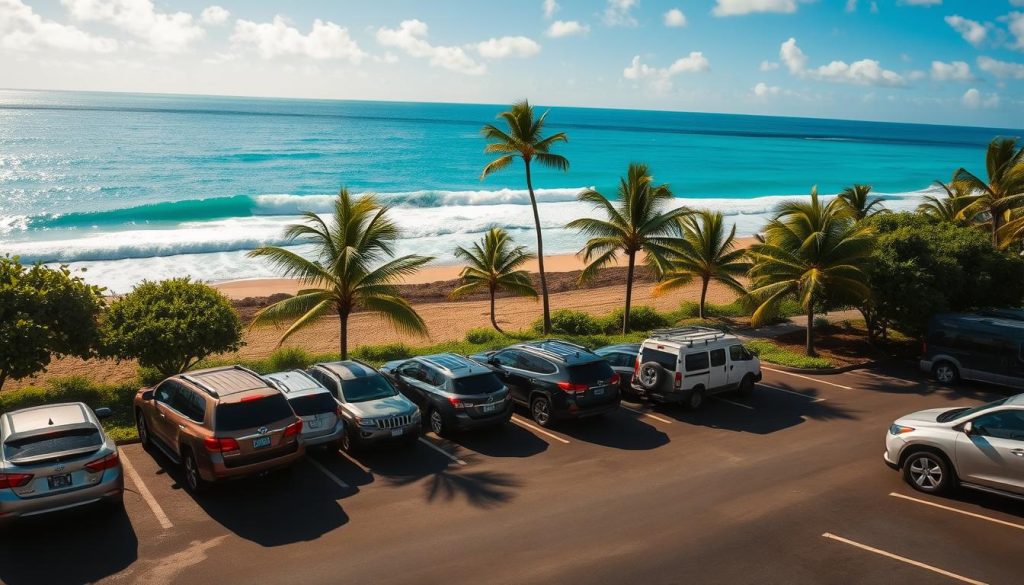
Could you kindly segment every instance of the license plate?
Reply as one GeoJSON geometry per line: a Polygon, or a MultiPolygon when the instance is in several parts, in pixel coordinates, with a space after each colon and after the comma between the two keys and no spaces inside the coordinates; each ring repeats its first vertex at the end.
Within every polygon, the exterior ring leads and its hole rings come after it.
{"type": "Polygon", "coordinates": [[[70,474],[61,475],[51,476],[48,478],[49,488],[52,489],[58,489],[67,487],[72,485],[72,480],[70,474]]]}
{"type": "Polygon", "coordinates": [[[495,411],[497,407],[497,405],[492,403],[493,404],[484,404],[482,407],[483,412],[486,413],[490,413],[495,411]]]}
{"type": "Polygon", "coordinates": [[[321,426],[321,421],[318,419],[312,419],[306,422],[309,428],[320,428],[321,426]]]}
{"type": "Polygon", "coordinates": [[[605,387],[598,387],[593,389],[593,392],[595,396],[600,396],[604,395],[605,391],[605,387]]]}
{"type": "Polygon", "coordinates": [[[255,449],[265,448],[271,446],[271,437],[267,436],[268,437],[261,437],[253,440],[252,447],[255,449]]]}
{"type": "Polygon", "coordinates": [[[399,428],[391,430],[391,436],[394,437],[398,437],[403,435],[405,429],[399,428]]]}

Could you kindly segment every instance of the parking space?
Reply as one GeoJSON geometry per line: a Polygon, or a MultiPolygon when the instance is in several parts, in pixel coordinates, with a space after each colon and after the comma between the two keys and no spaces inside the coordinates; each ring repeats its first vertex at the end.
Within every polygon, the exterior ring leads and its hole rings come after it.
{"type": "Polygon", "coordinates": [[[162,456],[132,445],[121,448],[127,476],[124,513],[83,509],[72,523],[56,518],[31,523],[19,537],[0,546],[0,582],[37,583],[38,559],[56,559],[51,542],[72,550],[83,566],[61,571],[52,582],[121,581],[249,583],[283,577],[310,583],[366,579],[367,572],[385,565],[395,573],[374,574],[374,582],[442,581],[465,584],[517,574],[516,582],[779,582],[863,582],[924,582],[1008,583],[1019,574],[1024,528],[1024,505],[974,493],[947,499],[918,495],[880,462],[882,432],[896,416],[925,407],[975,403],[992,395],[992,388],[971,386],[949,391],[913,375],[912,366],[900,365],[825,377],[769,371],[749,396],[721,395],[697,411],[627,399],[617,413],[541,428],[521,413],[499,428],[441,438],[427,433],[416,442],[349,454],[315,449],[289,473],[231,482],[195,498],[183,489],[179,470],[162,456]],[[464,558],[434,562],[438,549],[464,558]],[[582,565],[578,550],[595,551],[582,565]],[[85,563],[92,554],[103,557],[101,562],[85,563]]]}

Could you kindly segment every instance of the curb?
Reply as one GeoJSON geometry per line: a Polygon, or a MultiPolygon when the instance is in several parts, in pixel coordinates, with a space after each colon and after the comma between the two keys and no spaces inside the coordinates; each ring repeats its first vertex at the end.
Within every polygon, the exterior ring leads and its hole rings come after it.
{"type": "Polygon", "coordinates": [[[133,439],[121,440],[115,441],[115,444],[120,447],[121,446],[131,445],[135,444],[139,444],[142,442],[137,437],[133,439]]]}
{"type": "Polygon", "coordinates": [[[762,363],[770,364],[775,369],[786,372],[795,373],[815,374],[820,375],[833,375],[848,372],[854,370],[868,367],[878,362],[872,360],[864,362],[853,364],[836,368],[823,368],[819,369],[811,368],[801,368],[786,366],[765,361],[762,363]]]}

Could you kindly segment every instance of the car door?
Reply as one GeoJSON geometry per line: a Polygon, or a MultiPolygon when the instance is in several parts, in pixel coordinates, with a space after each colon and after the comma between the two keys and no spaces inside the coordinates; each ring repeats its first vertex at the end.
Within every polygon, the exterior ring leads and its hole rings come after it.
{"type": "Polygon", "coordinates": [[[177,427],[172,403],[178,392],[179,384],[171,379],[160,384],[154,392],[154,398],[153,415],[149,423],[151,433],[157,437],[163,444],[169,447],[173,444],[170,439],[172,434],[170,430],[171,426],[177,427]]]}
{"type": "Polygon", "coordinates": [[[710,363],[707,351],[704,350],[700,351],[687,351],[684,356],[684,363],[683,390],[692,390],[698,386],[702,386],[707,390],[709,389],[710,373],[710,363]]]}
{"type": "Polygon", "coordinates": [[[509,389],[514,401],[524,404],[528,403],[529,399],[530,389],[526,374],[519,368],[522,361],[522,352],[512,349],[496,352],[491,359],[491,364],[502,381],[509,389]]]}
{"type": "Polygon", "coordinates": [[[729,385],[734,386],[739,385],[746,374],[751,373],[751,366],[752,360],[750,355],[741,344],[734,344],[729,347],[728,354],[728,371],[729,385]]]}
{"type": "Polygon", "coordinates": [[[958,432],[955,447],[956,467],[960,480],[1024,495],[1024,410],[1009,409],[981,414],[970,421],[972,427],[970,435],[963,432],[958,432]]]}
{"type": "Polygon", "coordinates": [[[727,357],[725,348],[710,349],[709,355],[710,359],[709,380],[708,385],[711,392],[717,392],[729,389],[727,357]]]}
{"type": "Polygon", "coordinates": [[[423,376],[422,366],[418,362],[412,361],[401,363],[394,371],[394,379],[398,390],[409,399],[422,407],[424,400],[423,392],[419,385],[423,376]]]}
{"type": "Polygon", "coordinates": [[[329,391],[339,403],[342,402],[341,398],[340,383],[336,377],[325,373],[317,369],[311,369],[308,372],[312,377],[329,391]]]}

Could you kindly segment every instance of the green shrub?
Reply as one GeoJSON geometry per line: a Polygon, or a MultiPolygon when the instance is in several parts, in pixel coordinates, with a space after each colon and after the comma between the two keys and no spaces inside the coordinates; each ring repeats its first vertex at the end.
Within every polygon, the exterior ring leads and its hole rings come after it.
{"type": "MultiPolygon", "coordinates": [[[[659,328],[666,327],[671,324],[669,317],[648,306],[637,306],[630,309],[630,331],[648,331],[659,328]]],[[[621,333],[624,309],[617,309],[601,320],[602,330],[606,333],[621,333]]]]}
{"type": "Polygon", "coordinates": [[[487,328],[476,328],[467,332],[465,339],[468,342],[474,344],[484,344],[496,341],[503,336],[500,333],[493,329],[487,328]]]}
{"type": "Polygon", "coordinates": [[[389,361],[407,358],[417,354],[413,348],[401,343],[394,344],[374,345],[362,346],[355,349],[352,354],[355,358],[360,359],[376,364],[383,363],[389,361]]]}
{"type": "MultiPolygon", "coordinates": [[[[601,333],[602,327],[600,322],[587,312],[564,309],[560,309],[551,314],[552,333],[568,335],[592,335],[601,333]]],[[[543,332],[543,322],[539,318],[533,325],[533,329],[538,333],[543,332]]]]}
{"type": "Polygon", "coordinates": [[[0,413],[36,406],[66,402],[82,402],[93,408],[107,407],[111,409],[112,416],[101,421],[109,434],[116,440],[127,440],[136,438],[132,408],[132,401],[139,387],[137,383],[125,383],[113,385],[99,384],[81,376],[51,378],[43,387],[31,387],[0,393],[0,413]]]}
{"type": "Polygon", "coordinates": [[[315,357],[305,350],[300,348],[291,347],[289,348],[280,348],[274,351],[266,360],[269,367],[269,373],[295,369],[303,369],[315,362],[315,357]]]}
{"type": "MultiPolygon", "coordinates": [[[[750,314],[738,301],[727,304],[721,304],[705,303],[705,312],[707,317],[721,317],[734,318],[746,316],[750,314]]],[[[684,301],[680,304],[680,308],[673,314],[677,319],[692,318],[699,317],[699,303],[692,301],[684,301]]]]}
{"type": "Polygon", "coordinates": [[[818,329],[828,328],[831,324],[830,320],[826,317],[823,316],[815,317],[813,323],[813,328],[818,329]]]}
{"type": "Polygon", "coordinates": [[[783,348],[768,340],[752,340],[745,345],[763,361],[790,367],[812,369],[823,369],[836,367],[834,363],[827,359],[819,357],[811,357],[783,348]]]}
{"type": "Polygon", "coordinates": [[[138,366],[137,373],[140,383],[145,386],[154,386],[167,377],[154,368],[138,366]]]}

